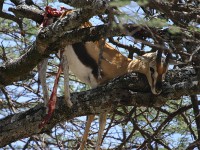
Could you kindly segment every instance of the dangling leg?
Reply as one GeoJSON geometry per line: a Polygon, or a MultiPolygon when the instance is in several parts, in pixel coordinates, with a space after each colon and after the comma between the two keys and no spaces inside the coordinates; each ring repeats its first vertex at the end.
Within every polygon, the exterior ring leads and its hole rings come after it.
{"type": "Polygon", "coordinates": [[[43,94],[44,102],[46,109],[46,114],[48,111],[48,103],[49,99],[48,90],[46,82],[46,73],[48,61],[48,58],[46,58],[41,62],[40,62],[38,66],[39,78],[41,83],[43,94]]]}
{"type": "Polygon", "coordinates": [[[79,150],[84,150],[85,145],[87,140],[89,131],[91,124],[94,119],[95,115],[89,115],[88,117],[87,115],[87,120],[85,129],[83,137],[81,143],[79,150]]]}
{"type": "Polygon", "coordinates": [[[68,63],[66,49],[63,53],[62,60],[63,58],[62,63],[64,78],[64,97],[68,107],[71,107],[73,105],[70,99],[70,95],[69,80],[69,65],[68,63]]]}
{"type": "Polygon", "coordinates": [[[106,113],[101,113],[99,117],[99,126],[98,137],[97,144],[95,148],[95,150],[100,150],[100,145],[101,147],[103,133],[106,125],[107,113],[105,112],[106,113]]]}
{"type": "Polygon", "coordinates": [[[59,79],[60,75],[62,71],[62,67],[60,66],[59,65],[58,71],[56,75],[56,77],[54,81],[54,84],[52,92],[50,98],[48,102],[48,112],[43,120],[39,125],[39,127],[40,129],[44,127],[49,121],[50,120],[53,113],[55,109],[57,98],[57,91],[59,79]]]}

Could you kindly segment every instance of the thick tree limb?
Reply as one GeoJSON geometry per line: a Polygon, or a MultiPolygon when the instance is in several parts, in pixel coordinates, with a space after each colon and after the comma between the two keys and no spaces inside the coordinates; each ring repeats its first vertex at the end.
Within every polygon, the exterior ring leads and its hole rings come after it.
{"type": "Polygon", "coordinates": [[[28,51],[28,52],[20,57],[20,58],[14,61],[4,65],[0,67],[0,87],[8,85],[15,81],[20,81],[21,79],[21,77],[23,77],[29,74],[30,71],[41,61],[44,56],[40,52],[42,48],[42,45],[35,45],[35,44],[26,50],[28,51]]]}
{"type": "MultiPolygon", "coordinates": [[[[69,110],[64,104],[63,97],[58,98],[57,108],[51,121],[44,129],[40,130],[38,126],[43,119],[45,112],[43,105],[39,104],[35,107],[27,111],[12,115],[0,120],[0,148],[14,141],[37,134],[38,134],[50,131],[56,124],[76,117],[91,114],[97,114],[107,110],[112,110],[122,105],[133,106],[143,106],[147,107],[156,106],[160,106],[168,100],[175,100],[180,98],[185,95],[194,95],[200,93],[199,79],[193,69],[188,68],[186,69],[169,71],[167,75],[162,94],[158,96],[152,95],[147,82],[144,77],[138,78],[132,74],[126,75],[123,77],[118,78],[104,86],[89,91],[78,93],[73,93],[72,96],[73,107],[69,110]]],[[[103,6],[105,1],[95,0],[81,1],[83,0],[59,0],[79,8],[80,7],[88,10],[81,12],[77,11],[72,14],[67,16],[48,27],[42,30],[33,45],[27,49],[28,52],[16,61],[6,64],[0,68],[0,87],[6,85],[10,84],[14,81],[18,81],[36,66],[44,57],[48,57],[49,54],[62,48],[66,45],[82,41],[95,41],[101,38],[116,35],[129,35],[135,28],[135,26],[128,32],[119,28],[115,28],[111,30],[104,30],[108,27],[105,25],[83,29],[73,30],[82,23],[88,20],[90,17],[104,12],[103,6]],[[100,8],[98,5],[91,5],[91,1],[95,4],[100,4],[100,8]],[[92,9],[87,9],[92,7],[92,9]],[[83,14],[87,16],[82,16],[83,14]]],[[[188,42],[195,43],[199,43],[198,39],[199,33],[194,32],[194,35],[190,38],[187,31],[182,29],[185,33],[179,33],[178,39],[176,34],[162,34],[169,30],[168,29],[160,30],[156,28],[147,28],[139,26],[141,27],[130,35],[137,39],[138,38],[152,37],[152,33],[165,41],[181,41],[178,43],[184,43],[188,42]]],[[[168,10],[166,6],[153,3],[150,7],[162,11],[177,24],[183,27],[187,26],[187,20],[191,17],[199,22],[197,15],[199,11],[194,12],[187,11],[184,16],[179,11],[174,13],[168,10]],[[177,22],[176,18],[181,18],[177,22]]],[[[24,0],[11,0],[18,5],[24,3],[24,0]]],[[[42,18],[40,14],[38,14],[38,18],[34,21],[41,22],[42,18]]],[[[23,15],[13,9],[16,15],[23,17],[23,15]]],[[[155,131],[155,136],[162,128],[162,123],[159,129],[155,131]]],[[[29,18],[35,20],[34,15],[29,18]]],[[[148,45],[157,48],[154,44],[148,45]]],[[[194,143],[190,145],[193,146],[199,143],[194,143]]]]}
{"type": "Polygon", "coordinates": [[[22,21],[23,20],[21,20],[15,16],[8,13],[6,13],[0,10],[0,17],[2,18],[11,20],[15,22],[20,25],[21,28],[22,21]]]}
{"type": "Polygon", "coordinates": [[[32,6],[24,5],[19,5],[15,8],[9,8],[9,11],[13,12],[15,15],[21,18],[27,18],[32,20],[40,24],[42,23],[43,19],[43,11],[40,10],[32,6]]]}
{"type": "MultiPolygon", "coordinates": [[[[78,42],[95,41],[101,38],[116,36],[127,34],[130,34],[132,31],[137,30],[138,26],[134,26],[129,25],[124,28],[116,27],[108,31],[108,30],[105,29],[109,26],[107,25],[102,25],[94,27],[93,27],[68,31],[63,33],[63,35],[54,39],[49,40],[47,37],[45,41],[42,37],[42,40],[38,37],[34,44],[28,48],[27,47],[27,52],[18,59],[12,62],[8,63],[3,66],[0,67],[0,82],[1,86],[5,86],[11,84],[12,82],[22,80],[22,77],[26,76],[43,58],[48,57],[48,55],[54,53],[65,46],[69,44],[77,43],[78,42]]],[[[137,31],[141,33],[145,30],[141,29],[141,31],[137,31]]],[[[162,34],[166,33],[167,34],[168,34],[165,30],[162,34]]],[[[49,39],[51,34],[49,34],[49,39]]]]}
{"type": "MultiPolygon", "coordinates": [[[[14,61],[6,64],[6,65],[0,67],[0,86],[4,86],[10,84],[15,81],[19,81],[21,76],[29,73],[43,58],[48,56],[51,52],[52,53],[56,52],[51,50],[58,50],[62,48],[59,44],[58,38],[62,36],[65,31],[70,30],[73,28],[78,27],[83,23],[89,20],[89,18],[99,13],[100,13],[104,12],[105,8],[97,11],[92,11],[92,13],[90,9],[85,9],[83,14],[82,11],[75,11],[72,13],[59,20],[47,27],[41,30],[32,46],[31,45],[28,49],[27,47],[27,53],[26,53],[17,60],[14,61]]],[[[79,41],[81,40],[79,37],[79,41]]]]}
{"type": "Polygon", "coordinates": [[[13,2],[16,6],[25,4],[25,0],[11,0],[11,2],[13,2]]]}
{"type": "Polygon", "coordinates": [[[59,97],[57,103],[56,110],[49,124],[42,130],[38,128],[39,122],[40,124],[45,114],[45,109],[42,104],[39,104],[33,108],[27,111],[12,115],[0,120],[0,148],[12,142],[32,135],[37,134],[43,133],[51,130],[57,123],[61,122],[66,121],[75,117],[87,115],[92,114],[98,114],[106,110],[112,110],[116,108],[121,105],[132,106],[146,106],[144,107],[160,106],[168,100],[176,100],[181,98],[181,96],[192,94],[200,94],[200,88],[199,83],[196,79],[196,72],[192,69],[184,69],[182,70],[172,70],[168,72],[166,81],[168,81],[163,88],[163,93],[158,96],[151,94],[149,86],[143,74],[139,77],[132,73],[115,79],[104,86],[99,87],[95,89],[83,92],[77,93],[72,93],[71,98],[73,105],[71,109],[67,108],[66,104],[64,105],[63,97],[59,97]],[[172,79],[171,86],[169,81],[169,79],[172,79]]]}
{"type": "Polygon", "coordinates": [[[98,11],[96,10],[101,10],[103,8],[104,10],[107,5],[108,0],[86,0],[88,1],[82,0],[59,0],[59,1],[67,4],[74,7],[81,8],[91,8],[89,9],[93,8],[93,10],[98,11]]]}
{"type": "Polygon", "coordinates": [[[47,40],[43,42],[39,39],[36,40],[33,45],[28,48],[27,47],[27,52],[18,59],[12,62],[6,64],[2,66],[0,66],[0,82],[1,86],[5,86],[11,84],[12,82],[21,80],[21,77],[24,76],[30,72],[43,58],[48,57],[49,54],[54,53],[68,44],[72,44],[77,42],[86,41],[94,41],[99,39],[103,37],[124,34],[122,33],[121,33],[120,29],[112,30],[109,32],[105,32],[105,27],[107,26],[101,26],[97,27],[94,27],[82,29],[66,32],[63,37],[59,37],[56,41],[52,43],[47,40]]]}
{"type": "MultiPolygon", "coordinates": [[[[88,10],[76,11],[73,12],[58,20],[54,23],[50,25],[42,30],[40,32],[37,37],[37,39],[41,41],[41,42],[45,42],[48,38],[48,43],[52,43],[54,42],[66,32],[64,31],[68,31],[79,27],[82,26],[80,25],[88,21],[92,16],[97,15],[97,12],[94,11],[90,12],[92,11],[89,9],[88,10]]],[[[106,9],[102,9],[101,12],[98,12],[100,14],[104,12],[105,10],[106,9]]]]}
{"type": "MultiPolygon", "coordinates": [[[[69,44],[71,44],[79,42],[91,41],[95,41],[101,38],[116,36],[123,35],[127,35],[131,33],[132,31],[137,30],[137,34],[144,34],[148,35],[148,33],[143,29],[138,30],[139,27],[135,25],[127,25],[123,26],[126,28],[115,27],[110,30],[106,30],[108,27],[108,25],[101,25],[99,26],[93,27],[68,31],[64,32],[64,29],[61,37],[58,33],[57,35],[52,38],[50,37],[53,37],[54,33],[53,31],[48,32],[48,30],[52,27],[45,28],[43,32],[39,35],[33,45],[26,49],[27,52],[18,59],[12,62],[8,63],[7,63],[3,66],[0,67],[0,82],[1,86],[5,86],[11,84],[12,82],[22,80],[22,76],[23,77],[29,74],[29,73],[43,58],[48,57],[49,54],[54,53],[65,46],[69,44]]],[[[59,23],[57,22],[50,26],[59,26],[60,24],[60,28],[62,28],[62,21],[59,23]]],[[[163,35],[167,36],[169,32],[165,30],[159,34],[163,35]]],[[[66,27],[66,30],[71,29],[66,27]]],[[[179,37],[179,33],[178,35],[175,37],[179,37]]]]}
{"type": "MultiPolygon", "coordinates": [[[[8,85],[15,81],[18,81],[22,79],[21,77],[27,75],[44,57],[48,57],[49,54],[59,50],[68,44],[71,44],[82,41],[93,41],[97,40],[101,38],[114,36],[121,35],[129,35],[134,31],[134,38],[139,38],[144,36],[147,37],[151,37],[151,33],[142,26],[133,25],[129,25],[123,26],[127,29],[125,30],[121,28],[117,28],[107,31],[108,26],[103,26],[93,27],[85,29],[81,29],[70,31],[68,30],[72,30],[72,28],[80,26],[84,22],[88,20],[92,16],[98,14],[103,13],[105,9],[103,9],[96,11],[91,12],[89,8],[88,10],[84,10],[84,13],[81,13],[81,11],[76,11],[59,20],[53,24],[42,30],[37,37],[37,38],[33,45],[26,49],[27,53],[22,56],[17,60],[6,64],[0,67],[0,81],[1,86],[8,85]]],[[[175,40],[180,40],[180,41],[184,40],[184,36],[187,39],[185,36],[180,33],[171,35],[168,30],[157,30],[151,27],[151,32],[160,34],[164,38],[169,38],[175,40]]],[[[23,5],[19,5],[16,10],[18,9],[21,11],[24,10],[24,12],[30,11],[33,14],[37,14],[37,15],[40,21],[42,17],[40,13],[36,13],[31,9],[30,10],[23,5]]],[[[29,13],[22,13],[18,15],[22,15],[27,16],[25,15],[29,13]]],[[[105,5],[100,3],[102,7],[105,5]]],[[[15,11],[17,13],[20,11],[15,11]]],[[[93,6],[96,8],[96,5],[93,6]]],[[[90,4],[85,4],[88,5],[90,4]]],[[[30,15],[33,16],[35,15],[30,15]]]]}

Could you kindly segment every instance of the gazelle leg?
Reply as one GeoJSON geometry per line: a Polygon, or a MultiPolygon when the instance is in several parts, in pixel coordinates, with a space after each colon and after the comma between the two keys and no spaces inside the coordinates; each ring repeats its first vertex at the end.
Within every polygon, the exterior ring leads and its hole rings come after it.
{"type": "Polygon", "coordinates": [[[68,107],[71,107],[73,105],[70,99],[70,95],[69,80],[69,65],[68,63],[66,51],[63,52],[62,60],[63,58],[62,63],[64,78],[64,94],[65,100],[67,104],[68,107]]]}
{"type": "Polygon", "coordinates": [[[55,109],[57,98],[57,91],[59,79],[60,75],[62,71],[62,67],[60,66],[59,65],[58,71],[56,75],[56,77],[54,81],[54,84],[52,92],[49,100],[48,101],[48,111],[45,117],[41,123],[40,122],[39,127],[40,129],[44,127],[49,121],[50,120],[53,113],[55,109]]]}
{"type": "Polygon", "coordinates": [[[106,124],[107,114],[105,111],[105,113],[101,113],[99,117],[99,126],[98,137],[97,144],[95,148],[95,150],[100,150],[100,147],[102,142],[102,138],[103,132],[105,128],[106,124]]]}
{"type": "Polygon", "coordinates": [[[87,115],[87,120],[85,129],[83,137],[81,143],[79,150],[84,150],[85,145],[87,140],[89,131],[91,124],[94,119],[95,115],[89,115],[88,117],[87,115]]]}
{"type": "Polygon", "coordinates": [[[48,111],[48,100],[49,102],[48,88],[46,82],[46,73],[48,61],[48,58],[46,58],[41,62],[40,62],[38,66],[39,78],[41,83],[43,94],[44,102],[46,109],[46,114],[48,111]]]}

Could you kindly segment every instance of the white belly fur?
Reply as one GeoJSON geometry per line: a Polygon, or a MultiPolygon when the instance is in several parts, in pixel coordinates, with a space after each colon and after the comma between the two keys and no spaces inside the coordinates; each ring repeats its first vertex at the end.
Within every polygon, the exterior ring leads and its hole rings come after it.
{"type": "Polygon", "coordinates": [[[92,73],[92,69],[84,65],[78,58],[74,51],[72,46],[70,45],[69,45],[65,47],[65,50],[67,54],[67,59],[69,64],[69,68],[74,74],[74,75],[78,78],[83,82],[89,85],[94,88],[95,87],[98,85],[96,80],[92,73]]]}

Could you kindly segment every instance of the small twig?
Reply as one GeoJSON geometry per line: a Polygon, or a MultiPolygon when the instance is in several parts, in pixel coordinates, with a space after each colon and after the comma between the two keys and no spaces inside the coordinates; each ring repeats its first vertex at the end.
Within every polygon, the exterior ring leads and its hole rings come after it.
{"type": "Polygon", "coordinates": [[[5,63],[8,59],[6,54],[4,44],[3,46],[3,41],[1,42],[2,56],[0,56],[5,63]]]}
{"type": "Polygon", "coordinates": [[[189,62],[191,62],[193,58],[193,56],[200,50],[200,46],[199,44],[195,50],[194,50],[189,59],[189,62]]]}
{"type": "Polygon", "coordinates": [[[8,103],[8,105],[12,112],[17,113],[17,112],[11,99],[8,93],[5,88],[1,88],[2,93],[4,94],[6,99],[8,103]]]}
{"type": "Polygon", "coordinates": [[[60,150],[64,149],[63,148],[63,147],[59,141],[57,134],[56,130],[57,132],[57,127],[55,127],[55,137],[57,145],[59,149],[60,150]]]}

